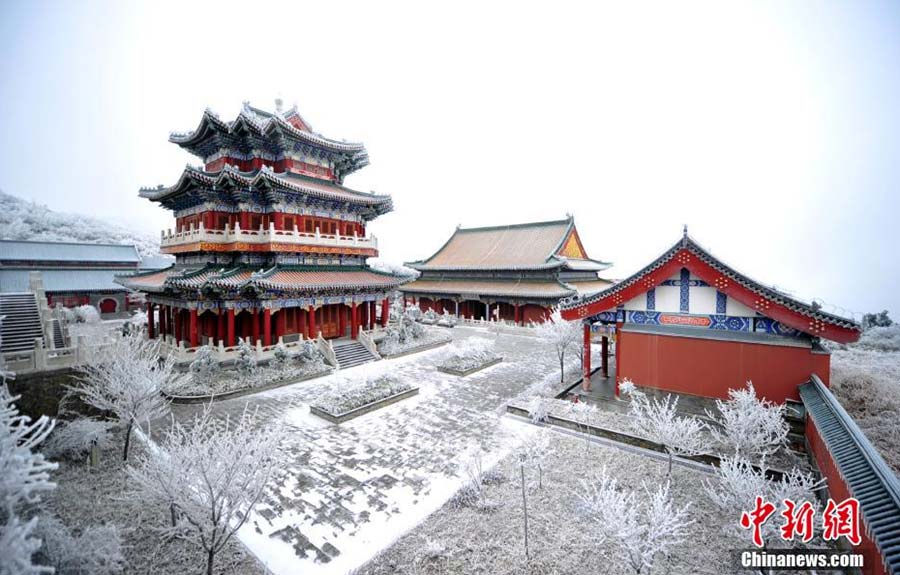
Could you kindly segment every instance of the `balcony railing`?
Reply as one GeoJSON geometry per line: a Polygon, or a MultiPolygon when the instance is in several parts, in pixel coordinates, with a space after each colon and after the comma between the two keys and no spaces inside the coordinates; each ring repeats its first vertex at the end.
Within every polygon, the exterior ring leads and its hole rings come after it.
{"type": "Polygon", "coordinates": [[[255,230],[242,230],[237,223],[233,229],[227,224],[224,230],[206,229],[201,222],[198,228],[191,226],[180,231],[163,230],[161,234],[161,248],[167,248],[200,242],[221,243],[243,242],[254,244],[281,243],[301,245],[372,249],[377,250],[377,239],[374,235],[369,237],[345,236],[334,234],[321,234],[318,229],[313,233],[301,232],[295,227],[291,230],[276,230],[273,222],[268,229],[261,227],[255,230]]]}

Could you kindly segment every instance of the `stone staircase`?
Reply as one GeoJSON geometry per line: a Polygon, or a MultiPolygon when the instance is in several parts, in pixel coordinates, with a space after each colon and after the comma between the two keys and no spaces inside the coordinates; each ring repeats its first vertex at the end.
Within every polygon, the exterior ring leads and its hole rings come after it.
{"type": "Polygon", "coordinates": [[[35,294],[28,292],[21,293],[0,293],[0,316],[5,316],[0,329],[0,351],[5,352],[25,351],[34,349],[36,338],[43,338],[43,330],[41,317],[35,294]]]}
{"type": "Polygon", "coordinates": [[[59,319],[53,319],[52,324],[54,349],[60,349],[66,347],[66,338],[64,334],[62,326],[59,319]]]}
{"type": "Polygon", "coordinates": [[[364,345],[357,341],[352,341],[336,342],[333,343],[334,352],[340,369],[344,369],[371,362],[380,359],[372,354],[364,345]]]}

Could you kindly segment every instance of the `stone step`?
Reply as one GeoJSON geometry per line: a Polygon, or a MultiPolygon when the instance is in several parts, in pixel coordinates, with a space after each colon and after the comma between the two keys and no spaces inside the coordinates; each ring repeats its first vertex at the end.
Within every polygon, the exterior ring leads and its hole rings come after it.
{"type": "Polygon", "coordinates": [[[20,294],[0,294],[0,315],[5,316],[0,331],[0,351],[20,351],[34,349],[35,339],[43,337],[43,329],[41,316],[38,308],[36,296],[32,293],[20,294]]]}

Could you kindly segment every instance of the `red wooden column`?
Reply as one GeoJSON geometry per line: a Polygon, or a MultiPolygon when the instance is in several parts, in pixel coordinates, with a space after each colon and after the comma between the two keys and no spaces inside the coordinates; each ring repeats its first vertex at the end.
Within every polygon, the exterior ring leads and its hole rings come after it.
{"type": "Polygon", "coordinates": [[[161,304],[159,308],[159,333],[162,338],[165,338],[167,331],[168,326],[167,321],[167,306],[161,304]]]}
{"type": "Polygon", "coordinates": [[[516,303],[514,307],[514,322],[516,325],[520,325],[520,307],[518,303],[516,303]]]}
{"type": "Polygon", "coordinates": [[[272,345],[271,338],[271,309],[267,307],[263,311],[263,346],[267,347],[272,345]]]}
{"type": "Polygon", "coordinates": [[[175,344],[178,345],[183,338],[182,317],[181,308],[173,308],[174,328],[174,334],[175,344]]]}
{"type": "Polygon", "coordinates": [[[339,337],[344,337],[346,333],[347,323],[347,315],[348,309],[345,304],[340,304],[339,311],[339,337]]]}
{"type": "Polygon", "coordinates": [[[608,363],[608,347],[609,339],[607,335],[603,335],[601,339],[601,352],[602,356],[601,363],[603,377],[609,377],[608,363]]]}
{"type": "Polygon", "coordinates": [[[390,307],[388,298],[384,298],[382,301],[381,312],[381,326],[386,327],[388,323],[389,319],[390,307]]]}
{"type": "Polygon", "coordinates": [[[198,320],[198,312],[197,308],[192,308],[190,311],[189,338],[190,338],[190,347],[194,348],[199,345],[198,320]]]}
{"type": "Polygon", "coordinates": [[[615,395],[618,399],[620,391],[619,389],[620,373],[619,368],[621,364],[620,357],[622,346],[621,336],[622,334],[622,322],[616,322],[616,343],[615,360],[616,364],[615,395]]]}
{"type": "Polygon", "coordinates": [[[316,339],[317,335],[316,322],[315,313],[315,309],[312,305],[308,309],[308,339],[316,339]]]}
{"type": "Polygon", "coordinates": [[[155,339],[154,311],[154,307],[153,303],[149,302],[147,303],[148,331],[148,339],[155,339]]]}
{"type": "Polygon", "coordinates": [[[282,308],[277,311],[275,326],[276,332],[275,331],[276,341],[285,336],[287,323],[286,319],[287,308],[282,308]]]}
{"type": "Polygon", "coordinates": [[[219,309],[218,312],[216,330],[216,343],[220,342],[224,342],[226,334],[225,313],[225,309],[219,309]]]}
{"type": "Polygon", "coordinates": [[[255,346],[260,337],[259,312],[255,309],[251,309],[250,312],[252,316],[251,324],[252,330],[252,345],[255,346]]]}
{"type": "Polygon", "coordinates": [[[582,386],[583,390],[588,391],[591,389],[591,383],[590,379],[591,371],[591,327],[590,323],[586,322],[583,325],[583,343],[584,347],[583,358],[583,379],[582,386]]]}
{"type": "Polygon", "coordinates": [[[236,346],[235,333],[235,312],[234,308],[228,308],[226,314],[227,333],[226,346],[231,347],[236,346]]]}
{"type": "Polygon", "coordinates": [[[357,305],[354,301],[351,306],[351,339],[357,339],[359,326],[358,309],[357,305]]]}
{"type": "Polygon", "coordinates": [[[377,321],[376,315],[377,305],[374,300],[370,302],[369,323],[369,329],[373,329],[376,325],[377,321]]]}

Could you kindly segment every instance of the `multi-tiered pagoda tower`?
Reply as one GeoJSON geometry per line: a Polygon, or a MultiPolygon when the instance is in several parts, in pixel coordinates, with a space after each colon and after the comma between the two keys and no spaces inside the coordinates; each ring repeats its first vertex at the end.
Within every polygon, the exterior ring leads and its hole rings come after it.
{"type": "Polygon", "coordinates": [[[388,321],[388,295],[403,279],[368,268],[366,258],[378,255],[376,237],[366,234],[369,221],[392,210],[391,196],[356,191],[342,185],[345,176],[369,164],[364,145],[329,139],[317,134],[294,108],[283,112],[277,101],[274,114],[246,105],[235,120],[227,123],[207,109],[194,132],[171,134],[170,140],[203,160],[203,167],[188,166],[174,186],[141,189],[140,195],[175,212],[176,228],[162,233],[161,251],[176,255],[176,263],[166,270],[118,278],[123,285],[147,293],[150,337],[163,333],[192,347],[209,342],[233,347],[240,336],[269,346],[283,336],[286,341],[303,337],[356,337],[359,329],[375,326],[376,306],[380,304],[382,325],[388,321]],[[158,327],[153,319],[158,306],[158,327]]]}

